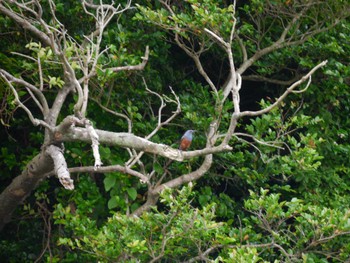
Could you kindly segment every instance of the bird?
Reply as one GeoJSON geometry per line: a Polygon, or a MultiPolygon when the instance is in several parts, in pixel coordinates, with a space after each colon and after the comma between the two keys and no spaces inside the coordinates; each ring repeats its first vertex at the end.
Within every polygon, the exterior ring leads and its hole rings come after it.
{"type": "Polygon", "coordinates": [[[186,151],[190,146],[192,142],[193,136],[193,132],[194,134],[195,130],[187,130],[181,138],[179,149],[182,151],[186,151]]]}
{"type": "MultiPolygon", "coordinates": [[[[195,130],[187,130],[181,138],[179,148],[180,151],[186,151],[190,146],[192,142],[193,136],[193,132],[194,134],[195,130]]],[[[170,172],[167,169],[169,165],[174,161],[170,159],[168,161],[163,168],[166,171],[161,178],[157,184],[161,182],[166,174],[170,172]]]]}

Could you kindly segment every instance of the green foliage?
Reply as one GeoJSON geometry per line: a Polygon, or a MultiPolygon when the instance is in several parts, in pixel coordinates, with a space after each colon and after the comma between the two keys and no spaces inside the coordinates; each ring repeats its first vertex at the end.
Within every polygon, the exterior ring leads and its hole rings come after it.
{"type": "Polygon", "coordinates": [[[200,206],[203,207],[213,203],[216,204],[216,215],[220,218],[227,218],[232,220],[236,215],[235,213],[237,208],[236,206],[237,206],[233,201],[227,194],[223,193],[221,193],[217,195],[213,192],[212,188],[208,186],[207,186],[200,188],[200,189],[196,195],[200,206]]]}
{"type": "Polygon", "coordinates": [[[148,261],[156,258],[163,261],[176,260],[184,261],[196,257],[202,251],[214,251],[218,249],[218,253],[209,254],[208,257],[216,262],[230,262],[249,258],[249,262],[269,262],[308,259],[321,260],[327,258],[321,254],[314,254],[315,249],[322,247],[333,252],[334,257],[345,260],[350,251],[348,246],[350,226],[350,215],[347,210],[334,209],[312,205],[296,198],[290,200],[280,201],[280,194],[269,194],[267,190],[261,189],[259,194],[251,191],[249,199],[244,202],[244,208],[251,216],[246,215],[242,221],[235,220],[227,222],[218,222],[215,216],[218,204],[208,203],[200,208],[196,208],[191,205],[194,193],[191,185],[176,191],[168,189],[161,194],[161,201],[164,206],[162,212],[155,208],[150,212],[144,213],[140,218],[132,218],[116,212],[101,226],[97,228],[95,222],[82,214],[72,214],[69,207],[57,206],[54,215],[57,223],[62,224],[66,230],[73,231],[75,237],[59,237],[59,246],[67,246],[82,258],[92,260],[96,259],[105,262],[123,260],[134,263],[138,260],[148,261]],[[273,248],[275,253],[270,253],[273,248]]]}
{"type": "Polygon", "coordinates": [[[216,244],[222,239],[223,231],[225,231],[224,224],[215,221],[215,205],[212,203],[205,206],[201,209],[195,208],[190,203],[193,194],[190,187],[184,187],[180,191],[176,191],[168,189],[163,192],[161,196],[161,201],[164,206],[164,211],[159,211],[155,208],[150,212],[144,214],[139,218],[128,217],[120,213],[116,213],[111,216],[105,224],[98,228],[95,225],[91,220],[81,215],[77,216],[71,215],[69,208],[58,206],[55,212],[56,222],[64,225],[67,230],[74,231],[76,238],[62,237],[58,240],[60,245],[68,246],[74,250],[83,250],[80,252],[87,257],[95,258],[104,262],[119,260],[127,260],[128,262],[147,261],[157,257],[163,260],[181,260],[190,259],[198,254],[198,249],[204,249],[216,244]]]}
{"type": "Polygon", "coordinates": [[[192,35],[200,37],[201,41],[205,42],[209,40],[203,33],[204,27],[218,33],[227,38],[229,37],[232,27],[232,23],[234,20],[234,9],[232,5],[221,8],[222,4],[220,0],[215,2],[208,0],[201,1],[195,0],[187,0],[179,7],[175,6],[169,6],[170,10],[163,8],[156,10],[152,10],[151,8],[139,5],[136,5],[140,11],[135,17],[137,19],[143,21],[151,22],[166,29],[172,29],[184,38],[188,40],[192,39],[192,35]]]}
{"type": "MultiPolygon", "coordinates": [[[[266,239],[284,248],[279,248],[282,256],[290,260],[300,258],[307,262],[312,259],[317,260],[321,260],[326,258],[316,253],[318,247],[333,252],[333,257],[340,261],[347,259],[349,252],[349,247],[346,245],[349,239],[350,219],[350,215],[346,209],[334,209],[313,205],[296,198],[294,198],[289,201],[280,201],[280,194],[268,194],[267,190],[261,189],[260,194],[250,192],[251,198],[245,202],[245,208],[254,215],[249,219],[266,234],[266,239]]],[[[273,258],[267,254],[265,258],[273,258]]]]}
{"type": "MultiPolygon", "coordinates": [[[[314,36],[301,45],[287,47],[263,56],[245,74],[255,73],[261,76],[283,80],[299,77],[321,60],[329,61],[323,72],[314,75],[307,93],[293,95],[272,112],[253,119],[245,119],[239,122],[236,137],[230,141],[234,151],[216,154],[210,172],[195,185],[173,190],[167,189],[162,193],[159,206],[137,218],[126,216],[145,202],[147,187],[134,178],[117,172],[102,175],[97,173],[74,175],[76,190],[68,193],[52,178],[45,182],[17,212],[14,220],[0,239],[0,257],[10,262],[33,262],[44,250],[47,262],[147,262],[154,259],[164,262],[180,262],[192,259],[220,262],[339,262],[348,260],[350,249],[349,189],[350,185],[349,151],[350,107],[349,77],[350,69],[348,36],[350,32],[349,20],[344,20],[334,29],[314,36]],[[53,222],[49,214],[43,219],[37,202],[47,204],[47,211],[53,212],[53,222]],[[50,252],[38,246],[49,238],[50,252]],[[51,223],[50,236],[42,235],[49,233],[43,221],[51,223]],[[196,258],[207,250],[206,259],[196,258]]],[[[222,133],[228,126],[233,108],[232,102],[226,102],[222,116],[217,113],[212,94],[185,55],[174,46],[168,30],[179,33],[186,43],[192,43],[195,48],[208,47],[200,58],[216,83],[222,83],[226,65],[222,53],[204,32],[205,27],[227,40],[230,36],[233,21],[237,23],[236,33],[243,40],[248,56],[272,44],[281,33],[288,18],[283,15],[289,7],[299,11],[298,1],[264,1],[256,0],[239,4],[236,11],[225,1],[179,1],[171,7],[172,13],[157,1],[139,1],[137,7],[119,17],[105,32],[101,46],[108,47],[109,52],[102,55],[98,63],[116,67],[141,63],[146,44],[150,46],[151,54],[145,70],[137,74],[99,70],[91,82],[88,116],[98,128],[123,133],[129,128],[125,119],[103,112],[96,101],[126,116],[133,122],[132,132],[139,136],[146,136],[157,126],[160,100],[145,90],[145,85],[163,97],[174,98],[167,86],[171,86],[181,101],[181,114],[169,126],[165,126],[150,140],[176,147],[181,134],[189,128],[198,130],[190,149],[203,149],[207,128],[214,117],[220,117],[222,133]]],[[[9,19],[1,16],[0,21],[6,31],[0,44],[0,67],[16,74],[23,72],[22,77],[38,86],[41,82],[37,62],[39,59],[44,72],[43,85],[51,104],[54,95],[65,83],[57,66],[58,60],[50,48],[23,36],[23,32],[9,19]],[[27,57],[15,55],[12,51],[24,53],[27,57]]],[[[1,138],[13,138],[0,141],[0,158],[2,189],[8,184],[40,149],[43,138],[42,130],[29,128],[27,117],[18,111],[4,82],[0,82],[1,114],[1,128],[1,138]]],[[[57,14],[71,35],[80,41],[94,25],[92,18],[86,17],[79,2],[55,1],[57,14]]],[[[261,81],[255,85],[250,99],[244,91],[251,84],[243,79],[241,98],[242,107],[267,108],[271,103],[260,96],[278,97],[287,87],[261,81]]],[[[92,164],[91,146],[80,143],[67,143],[65,154],[69,167],[92,164]]],[[[100,145],[100,152],[104,165],[122,164],[129,156],[126,150],[100,145]]],[[[327,21],[327,12],[317,12],[317,4],[308,17],[293,29],[291,34],[304,34],[312,21],[327,21]]],[[[167,178],[195,170],[199,165],[200,158],[182,162],[173,162],[168,168],[171,174],[167,178]]],[[[154,169],[157,179],[164,173],[164,158],[154,159],[146,153],[143,158],[145,172],[154,169]]],[[[75,45],[67,43],[66,56],[79,76],[81,70],[74,58],[76,50],[75,45]]],[[[233,42],[233,47],[237,67],[243,60],[243,54],[238,42],[233,42]]],[[[168,100],[161,119],[170,116],[177,106],[168,100]]],[[[63,109],[60,118],[72,113],[74,96],[63,109]]],[[[340,8],[343,1],[334,1],[327,4],[334,9],[340,8]]],[[[21,98],[28,98],[27,90],[18,91],[21,98]]],[[[34,103],[27,100],[26,104],[32,111],[34,103]]]]}
{"type": "Polygon", "coordinates": [[[114,172],[116,173],[110,173],[105,176],[104,183],[104,187],[106,191],[110,193],[110,198],[108,202],[108,207],[111,211],[116,209],[120,211],[125,211],[123,212],[129,211],[133,212],[139,205],[140,200],[136,200],[142,196],[138,196],[138,190],[144,186],[136,180],[131,180],[126,176],[120,173],[114,172]]]}

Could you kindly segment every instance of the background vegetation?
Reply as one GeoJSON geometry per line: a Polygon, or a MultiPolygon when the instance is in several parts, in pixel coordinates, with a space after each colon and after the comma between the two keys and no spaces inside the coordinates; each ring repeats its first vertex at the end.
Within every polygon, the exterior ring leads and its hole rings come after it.
{"type": "MultiPolygon", "coordinates": [[[[209,125],[217,118],[221,125],[217,133],[219,142],[223,140],[235,109],[231,98],[222,104],[222,111],[218,111],[224,88],[217,88],[217,95],[204,76],[209,78],[215,87],[224,87],[231,72],[227,53],[217,39],[211,38],[206,29],[227,40],[232,32],[232,24],[236,25],[231,45],[235,67],[242,76],[242,87],[240,91],[241,112],[266,109],[292,85],[322,61],[328,60],[327,64],[312,75],[312,81],[307,90],[291,94],[269,113],[254,117],[245,116],[240,119],[229,143],[233,150],[215,153],[209,170],[197,180],[175,187],[164,187],[150,203],[157,182],[167,182],[198,170],[207,157],[202,155],[179,162],[175,160],[168,165],[168,157],[146,152],[142,157],[142,164],[135,162],[132,167],[146,175],[154,174],[152,187],[129,174],[120,171],[102,172],[72,172],[75,189],[71,191],[64,189],[55,176],[46,177],[17,208],[1,232],[0,257],[3,262],[288,262],[347,262],[350,257],[350,168],[349,164],[350,64],[350,26],[348,1],[262,1],[220,1],[198,0],[176,1],[145,1],[132,2],[131,8],[113,18],[103,33],[101,47],[108,47],[108,52],[100,56],[98,63],[116,67],[140,64],[145,54],[145,47],[149,46],[150,54],[145,68],[140,71],[98,71],[89,84],[89,102],[86,114],[96,128],[119,133],[128,131],[144,139],[157,127],[162,100],[167,104],[162,113],[162,123],[177,110],[176,97],[181,103],[181,112],[170,122],[161,126],[150,140],[177,148],[179,139],[188,128],[197,130],[190,150],[206,148],[209,125]],[[297,19],[283,42],[275,47],[289,22],[297,19]],[[207,75],[200,73],[193,54],[197,55],[207,75]],[[258,57],[249,66],[245,66],[256,53],[258,57]],[[258,53],[272,46],[271,52],[258,53]]],[[[45,95],[50,106],[66,83],[63,70],[54,62],[55,54],[34,35],[1,10],[0,68],[35,85],[41,84],[37,63],[27,57],[41,58],[45,95]]],[[[27,115],[15,102],[14,94],[4,77],[0,81],[1,115],[0,140],[1,192],[10,185],[13,179],[24,171],[28,162],[41,152],[45,138],[44,127],[33,126],[27,115]]],[[[55,1],[56,17],[74,40],[70,44],[83,43],[85,35],[96,27],[93,17],[87,15],[78,1],[60,1],[55,1]]],[[[83,141],[66,141],[64,154],[68,167],[92,166],[94,162],[91,146],[83,141]]],[[[100,143],[100,154],[104,166],[124,165],[130,157],[126,148],[100,143]]],[[[26,88],[16,89],[21,100],[35,116],[41,114],[26,88]]],[[[67,98],[58,118],[58,123],[73,112],[78,95],[72,93],[67,98]]],[[[20,13],[20,7],[4,0],[0,5],[20,13]]],[[[54,23],[48,11],[41,17],[49,24],[54,23]]],[[[40,1],[43,10],[50,10],[50,1],[40,1]]],[[[30,16],[27,11],[22,11],[23,16],[30,16]]],[[[307,87],[305,82],[299,89],[307,87]]]]}

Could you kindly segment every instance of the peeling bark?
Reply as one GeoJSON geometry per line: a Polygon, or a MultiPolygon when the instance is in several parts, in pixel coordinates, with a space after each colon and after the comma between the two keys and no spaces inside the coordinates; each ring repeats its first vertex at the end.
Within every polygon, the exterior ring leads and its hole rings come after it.
{"type": "Polygon", "coordinates": [[[70,173],[69,173],[65,159],[61,149],[59,147],[52,145],[51,145],[46,149],[47,154],[51,157],[54,163],[54,170],[59,179],[60,183],[64,186],[64,188],[69,190],[73,190],[74,188],[73,180],[70,177],[70,173]]]}
{"type": "Polygon", "coordinates": [[[93,151],[93,155],[95,160],[95,164],[94,165],[95,169],[96,169],[102,166],[102,164],[99,151],[99,137],[92,125],[90,121],[86,121],[86,125],[85,125],[90,137],[91,141],[91,146],[93,151]]]}

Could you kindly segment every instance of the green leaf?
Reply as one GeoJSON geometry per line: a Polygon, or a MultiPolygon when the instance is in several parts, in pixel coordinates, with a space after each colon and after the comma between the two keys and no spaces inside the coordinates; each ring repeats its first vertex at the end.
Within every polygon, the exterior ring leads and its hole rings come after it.
{"type": "Polygon", "coordinates": [[[116,176],[114,175],[107,175],[104,180],[104,182],[105,190],[108,191],[113,187],[114,187],[114,186],[116,182],[116,176]]]}
{"type": "Polygon", "coordinates": [[[119,198],[117,196],[113,196],[108,202],[108,208],[111,209],[112,209],[118,206],[118,204],[119,198]]]}
{"type": "Polygon", "coordinates": [[[111,155],[111,151],[109,147],[106,147],[100,146],[100,152],[102,159],[109,159],[110,155],[111,155]]]}
{"type": "Polygon", "coordinates": [[[137,192],[135,188],[128,188],[126,189],[129,196],[132,200],[135,200],[137,196],[137,192]]]}
{"type": "Polygon", "coordinates": [[[154,165],[154,169],[158,174],[162,174],[164,172],[163,165],[162,167],[159,163],[155,163],[154,165]]]}

